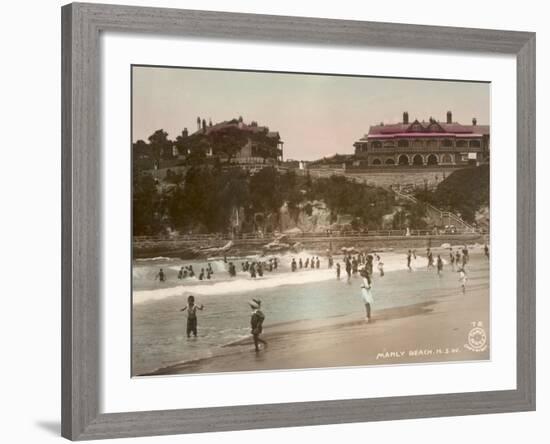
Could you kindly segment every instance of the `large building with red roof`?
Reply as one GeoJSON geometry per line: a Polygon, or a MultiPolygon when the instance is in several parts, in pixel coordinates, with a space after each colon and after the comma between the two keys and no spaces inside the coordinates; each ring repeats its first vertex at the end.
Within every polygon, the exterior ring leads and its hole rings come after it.
{"type": "Polygon", "coordinates": [[[354,143],[355,151],[355,166],[382,167],[399,167],[447,166],[451,167],[473,165],[477,165],[488,162],[490,145],[490,125],[478,125],[474,117],[470,125],[466,125],[453,121],[452,113],[448,110],[446,122],[442,123],[431,118],[427,122],[415,120],[409,123],[408,113],[404,111],[402,122],[397,123],[372,125],[367,134],[354,143]]]}

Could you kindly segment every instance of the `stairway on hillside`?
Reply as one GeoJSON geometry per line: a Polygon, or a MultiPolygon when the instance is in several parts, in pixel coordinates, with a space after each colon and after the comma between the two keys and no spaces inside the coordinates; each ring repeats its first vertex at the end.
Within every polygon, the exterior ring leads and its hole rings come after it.
{"type": "Polygon", "coordinates": [[[413,196],[404,193],[394,188],[389,189],[394,192],[398,199],[408,200],[413,203],[422,203],[426,208],[427,216],[434,221],[435,221],[437,226],[447,226],[454,225],[458,230],[466,232],[476,232],[476,229],[457,215],[451,212],[442,210],[428,203],[420,202],[413,196]]]}

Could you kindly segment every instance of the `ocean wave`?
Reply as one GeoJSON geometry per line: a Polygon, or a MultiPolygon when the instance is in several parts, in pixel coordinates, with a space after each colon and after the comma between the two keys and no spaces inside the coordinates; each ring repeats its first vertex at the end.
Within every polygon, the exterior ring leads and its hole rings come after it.
{"type": "Polygon", "coordinates": [[[161,261],[171,261],[178,260],[177,258],[173,258],[161,256],[157,256],[159,257],[145,258],[139,258],[135,259],[136,262],[140,262],[161,261]]]}
{"type": "MultiPolygon", "coordinates": [[[[302,285],[336,279],[336,269],[321,268],[323,269],[306,269],[295,272],[286,271],[271,274],[266,272],[263,277],[251,278],[247,272],[238,271],[237,277],[233,278],[214,279],[210,281],[199,281],[196,277],[168,287],[143,290],[134,290],[132,302],[136,304],[178,296],[186,296],[190,294],[204,296],[251,292],[285,286],[302,285]]],[[[384,271],[388,272],[406,269],[406,254],[392,254],[381,255],[384,271]]],[[[306,255],[294,254],[279,255],[281,268],[288,270],[293,257],[297,259],[307,257],[306,255]]],[[[413,268],[423,267],[426,260],[423,256],[417,255],[417,260],[413,261],[413,268]]],[[[341,262],[341,277],[345,280],[345,268],[341,262]]],[[[221,260],[215,268],[225,268],[225,264],[221,260]]],[[[378,262],[374,261],[374,272],[378,274],[378,262]]],[[[179,269],[176,265],[168,268],[174,271],[179,269]]]]}
{"type": "Polygon", "coordinates": [[[249,278],[226,280],[217,282],[201,283],[201,285],[178,285],[173,287],[150,290],[133,291],[133,303],[141,303],[149,301],[190,294],[205,296],[214,295],[251,292],[264,289],[279,287],[287,285],[300,285],[335,279],[335,270],[325,270],[312,270],[290,273],[282,273],[255,278],[249,278]]]}

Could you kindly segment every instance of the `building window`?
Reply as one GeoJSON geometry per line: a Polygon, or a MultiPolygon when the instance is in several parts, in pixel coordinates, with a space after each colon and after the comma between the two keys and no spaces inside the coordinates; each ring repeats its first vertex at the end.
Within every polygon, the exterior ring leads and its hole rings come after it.
{"type": "Polygon", "coordinates": [[[392,159],[390,158],[386,160],[385,163],[387,165],[395,165],[395,161],[392,159]]]}
{"type": "Polygon", "coordinates": [[[468,146],[466,140],[458,140],[456,143],[456,147],[463,148],[468,146]]]}
{"type": "Polygon", "coordinates": [[[443,139],[442,144],[443,147],[452,147],[453,145],[453,141],[450,139],[443,139]]]}
{"type": "Polygon", "coordinates": [[[424,161],[423,162],[423,157],[419,154],[418,154],[413,157],[413,165],[414,165],[418,166],[423,165],[424,161]]]}
{"type": "Polygon", "coordinates": [[[373,141],[371,145],[373,149],[374,148],[380,148],[382,147],[382,143],[379,141],[373,141]]]}
{"type": "Polygon", "coordinates": [[[481,144],[479,140],[472,140],[469,142],[469,146],[473,148],[480,148],[481,146],[481,144]]]}
{"type": "Polygon", "coordinates": [[[409,143],[408,140],[403,139],[399,139],[401,140],[398,140],[398,147],[403,148],[407,148],[409,147],[409,143]]]}
{"type": "Polygon", "coordinates": [[[438,145],[437,140],[428,140],[426,144],[427,148],[437,148],[438,145]]]}
{"type": "Polygon", "coordinates": [[[385,147],[383,148],[395,148],[395,143],[392,141],[386,141],[383,146],[385,147]]]}
{"type": "Polygon", "coordinates": [[[401,165],[409,165],[409,160],[407,156],[405,155],[400,155],[398,159],[398,164],[401,165]]]}
{"type": "Polygon", "coordinates": [[[413,141],[413,147],[416,148],[423,148],[423,141],[419,139],[417,139],[413,141]]]}
{"type": "Polygon", "coordinates": [[[430,165],[437,165],[438,163],[438,159],[436,155],[432,154],[430,154],[427,159],[427,164],[430,165]]]}
{"type": "Polygon", "coordinates": [[[381,160],[377,158],[376,158],[372,161],[372,165],[381,165],[381,160]]]}
{"type": "Polygon", "coordinates": [[[451,155],[449,154],[444,154],[442,157],[441,163],[444,164],[451,164],[453,163],[453,159],[451,155]]]}

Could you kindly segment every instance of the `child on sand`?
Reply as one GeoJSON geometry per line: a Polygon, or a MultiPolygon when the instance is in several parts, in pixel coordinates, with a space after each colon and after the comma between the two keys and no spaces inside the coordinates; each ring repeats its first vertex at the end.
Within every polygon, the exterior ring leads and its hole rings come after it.
{"type": "Polygon", "coordinates": [[[197,321],[196,310],[198,309],[202,311],[204,307],[201,303],[201,306],[195,305],[195,301],[194,296],[190,295],[187,300],[188,302],[187,306],[180,310],[182,312],[187,310],[187,327],[186,331],[187,335],[187,338],[191,338],[190,337],[191,332],[196,339],[197,336],[197,321]]]}
{"type": "Polygon", "coordinates": [[[259,337],[263,330],[263,323],[265,319],[265,315],[263,313],[260,309],[261,304],[261,300],[256,299],[252,299],[249,304],[252,309],[251,319],[250,321],[251,329],[251,333],[253,336],[254,344],[256,352],[260,351],[259,343],[263,343],[264,349],[268,343],[259,337]]]}
{"type": "Polygon", "coordinates": [[[374,302],[372,291],[372,283],[370,275],[366,274],[363,278],[363,284],[361,287],[361,296],[363,301],[365,305],[366,313],[366,323],[370,322],[371,318],[371,306],[374,302]]]}

